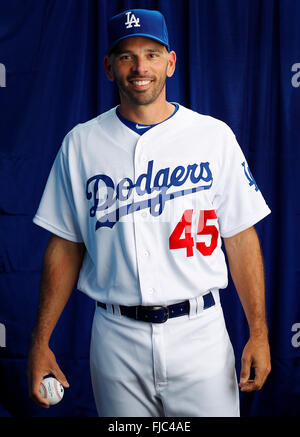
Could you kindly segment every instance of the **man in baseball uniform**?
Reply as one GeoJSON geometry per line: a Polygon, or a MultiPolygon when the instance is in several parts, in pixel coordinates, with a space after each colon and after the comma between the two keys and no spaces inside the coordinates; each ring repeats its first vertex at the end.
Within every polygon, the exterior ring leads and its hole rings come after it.
{"type": "Polygon", "coordinates": [[[44,258],[38,314],[28,361],[28,377],[31,397],[41,406],[49,406],[39,393],[39,386],[43,376],[51,373],[67,388],[68,383],[49,347],[50,336],[75,285],[95,301],[95,313],[92,327],[90,361],[92,382],[98,414],[105,417],[148,416],[239,416],[239,390],[252,391],[262,387],[270,370],[270,356],[265,311],[263,262],[258,238],[253,225],[270,213],[231,129],[222,121],[195,112],[166,100],[166,79],[175,73],[176,54],[169,49],[168,35],[164,17],[157,11],[137,9],[126,11],[111,18],[109,25],[109,46],[104,61],[107,78],[117,84],[121,104],[85,123],[75,126],[65,137],[51,170],[34,222],[52,233],[44,258]],[[243,352],[241,375],[237,383],[233,350],[225,325],[219,294],[228,285],[228,275],[222,243],[228,255],[229,267],[249,324],[250,336],[243,352]],[[250,379],[250,367],[255,368],[255,379],[250,379]]]}

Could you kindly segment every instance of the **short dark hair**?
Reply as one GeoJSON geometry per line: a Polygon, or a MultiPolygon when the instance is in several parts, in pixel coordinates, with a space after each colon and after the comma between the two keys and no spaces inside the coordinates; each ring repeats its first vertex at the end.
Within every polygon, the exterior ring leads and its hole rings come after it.
{"type": "Polygon", "coordinates": [[[106,52],[106,56],[110,56],[114,54],[114,56],[117,52],[116,47],[117,49],[117,45],[113,47],[106,52]]]}

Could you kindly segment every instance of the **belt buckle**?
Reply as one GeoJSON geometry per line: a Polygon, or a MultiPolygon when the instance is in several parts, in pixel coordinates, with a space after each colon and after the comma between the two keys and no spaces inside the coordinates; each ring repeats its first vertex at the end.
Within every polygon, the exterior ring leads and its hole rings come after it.
{"type": "MultiPolygon", "coordinates": [[[[169,316],[169,310],[167,306],[147,306],[147,309],[154,310],[152,311],[157,311],[161,309],[165,309],[165,318],[161,321],[155,321],[151,323],[164,323],[168,320],[169,316]]],[[[155,316],[154,317],[155,319],[155,316]]]]}

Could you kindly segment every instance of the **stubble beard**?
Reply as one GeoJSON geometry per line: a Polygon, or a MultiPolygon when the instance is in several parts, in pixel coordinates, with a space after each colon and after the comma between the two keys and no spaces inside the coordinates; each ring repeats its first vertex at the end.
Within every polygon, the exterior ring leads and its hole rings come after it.
{"type": "Polygon", "coordinates": [[[143,91],[137,91],[131,90],[125,85],[123,80],[116,75],[115,76],[115,81],[117,86],[119,90],[120,96],[122,97],[130,103],[136,106],[141,106],[148,105],[156,101],[163,91],[165,87],[167,75],[166,73],[157,83],[157,79],[149,78],[149,79],[153,80],[152,86],[149,90],[143,91]]]}

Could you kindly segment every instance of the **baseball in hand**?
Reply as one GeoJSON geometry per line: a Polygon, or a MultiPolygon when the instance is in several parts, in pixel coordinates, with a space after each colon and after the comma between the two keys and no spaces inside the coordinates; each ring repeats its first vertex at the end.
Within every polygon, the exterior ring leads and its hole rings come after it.
{"type": "Polygon", "coordinates": [[[62,398],[64,394],[64,389],[62,385],[58,380],[53,377],[48,377],[42,380],[40,387],[40,391],[43,397],[47,399],[50,405],[54,405],[61,401],[62,398]]]}

